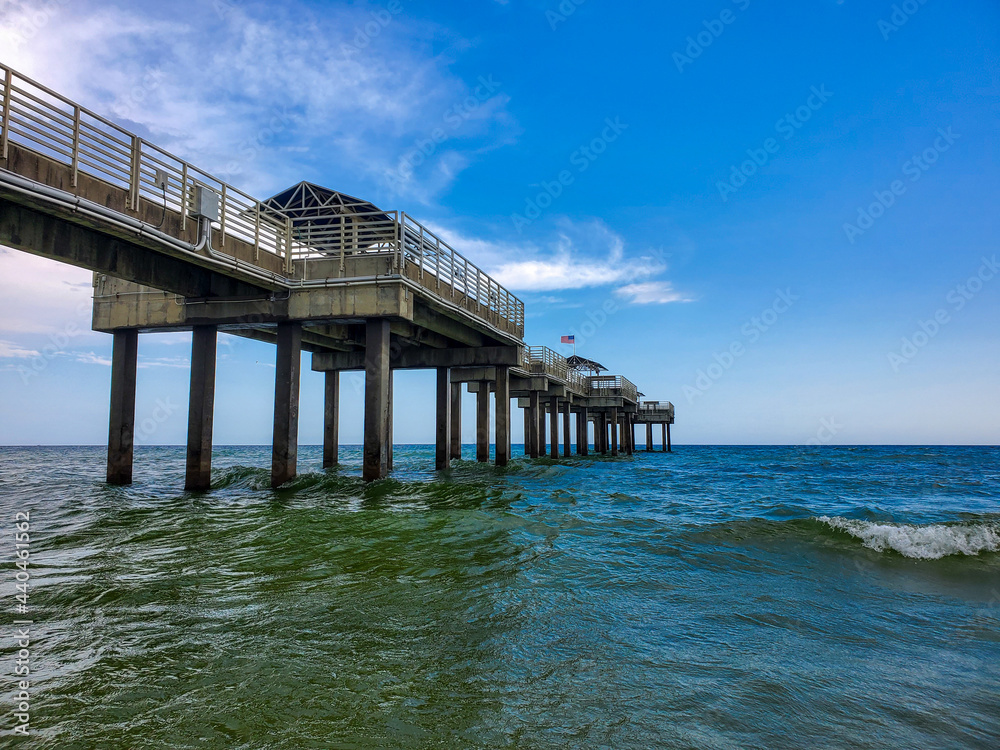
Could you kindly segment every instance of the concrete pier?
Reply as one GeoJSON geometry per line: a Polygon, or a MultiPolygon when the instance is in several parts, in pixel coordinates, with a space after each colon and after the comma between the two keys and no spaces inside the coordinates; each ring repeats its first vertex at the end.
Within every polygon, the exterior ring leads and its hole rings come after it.
{"type": "Polygon", "coordinates": [[[450,378],[450,368],[437,368],[436,391],[436,415],[435,468],[439,471],[450,468],[452,453],[451,435],[452,423],[451,414],[453,390],[450,378]]]}
{"type": "Polygon", "coordinates": [[[509,368],[504,365],[497,368],[497,377],[495,383],[495,462],[497,466],[506,466],[509,462],[511,457],[510,418],[510,383],[509,368]]]}
{"type": "Polygon", "coordinates": [[[489,462],[489,408],[490,382],[481,380],[476,396],[477,400],[477,429],[476,452],[477,461],[481,463],[489,462]]]}
{"type": "Polygon", "coordinates": [[[385,478],[388,473],[388,440],[389,376],[390,325],[388,319],[372,319],[366,322],[365,375],[365,406],[363,460],[363,477],[366,482],[385,478]]]}
{"type": "Polygon", "coordinates": [[[451,423],[450,432],[450,459],[462,459],[462,427],[461,423],[462,405],[462,384],[459,382],[453,382],[450,386],[451,401],[450,408],[450,419],[451,423]]]}
{"type": "Polygon", "coordinates": [[[563,405],[563,453],[564,457],[569,457],[572,455],[571,446],[571,405],[568,399],[563,405]]]}
{"type": "Polygon", "coordinates": [[[276,488],[295,477],[297,469],[297,451],[302,327],[299,322],[278,324],[277,340],[271,482],[272,487],[276,488]]]}
{"type": "Polygon", "coordinates": [[[107,473],[107,483],[115,485],[127,485],[132,483],[133,465],[136,382],[138,331],[134,329],[123,329],[114,331],[111,378],[111,397],[107,473]]]}
{"type": "Polygon", "coordinates": [[[190,381],[186,462],[185,491],[205,491],[211,488],[211,477],[217,350],[217,330],[215,326],[196,326],[193,330],[190,381]]]}
{"type": "Polygon", "coordinates": [[[560,454],[559,441],[559,400],[557,396],[550,397],[549,410],[550,449],[550,457],[554,459],[558,459],[560,454]]]}
{"type": "Polygon", "coordinates": [[[339,413],[340,371],[327,371],[325,375],[324,390],[324,419],[323,468],[331,468],[339,464],[339,413]]]}

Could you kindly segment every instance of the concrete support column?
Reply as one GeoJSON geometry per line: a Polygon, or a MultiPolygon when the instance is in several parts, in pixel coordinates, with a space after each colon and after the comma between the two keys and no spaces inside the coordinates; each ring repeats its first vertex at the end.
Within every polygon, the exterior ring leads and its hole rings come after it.
{"type": "Polygon", "coordinates": [[[302,327],[300,322],[278,323],[277,341],[271,483],[272,487],[276,488],[295,477],[297,468],[297,450],[302,327]]]}
{"type": "Polygon", "coordinates": [[[537,458],[539,455],[539,446],[540,442],[539,427],[541,420],[539,416],[540,409],[539,396],[539,392],[535,391],[529,391],[529,411],[530,445],[529,454],[531,458],[537,458]]]}
{"type": "Polygon", "coordinates": [[[652,442],[653,444],[653,426],[652,422],[647,422],[646,427],[646,441],[645,450],[650,453],[653,449],[652,442]]]}
{"type": "Polygon", "coordinates": [[[550,412],[549,416],[550,442],[550,457],[554,459],[558,459],[560,454],[559,449],[559,400],[557,396],[550,397],[549,408],[550,412]]]}
{"type": "Polygon", "coordinates": [[[612,407],[610,416],[611,438],[611,456],[617,456],[619,452],[618,423],[618,408],[612,407]]]}
{"type": "Polygon", "coordinates": [[[541,393],[539,393],[538,426],[538,457],[544,457],[547,453],[546,403],[542,398],[541,393]]]}
{"type": "Polygon", "coordinates": [[[480,381],[476,396],[477,400],[477,427],[476,456],[478,462],[489,462],[489,405],[490,385],[489,381],[480,381]]]}
{"type": "Polygon", "coordinates": [[[452,383],[450,387],[451,398],[450,411],[450,418],[451,422],[450,433],[450,458],[455,459],[461,459],[462,455],[462,436],[461,415],[462,411],[461,406],[462,402],[461,395],[462,383],[452,383]]]}
{"type": "Polygon", "coordinates": [[[569,457],[572,455],[571,446],[572,439],[570,430],[571,420],[571,405],[568,399],[564,405],[563,418],[563,440],[564,438],[563,453],[564,457],[569,457]]]}
{"type": "Polygon", "coordinates": [[[531,420],[530,407],[526,407],[523,409],[524,421],[524,453],[526,456],[530,456],[531,450],[531,420]]]}
{"type": "Polygon", "coordinates": [[[499,365],[496,369],[497,376],[495,392],[495,418],[496,426],[495,433],[496,437],[495,460],[497,466],[504,466],[509,463],[511,456],[511,446],[509,367],[499,365]]]}
{"type": "Polygon", "coordinates": [[[211,487],[212,442],[216,369],[217,329],[214,325],[193,327],[192,342],[185,484],[187,491],[205,491],[211,487]]]}
{"type": "Polygon", "coordinates": [[[436,437],[435,468],[439,471],[450,468],[451,454],[451,411],[453,390],[450,381],[450,368],[440,366],[437,370],[436,395],[436,437]]]}
{"type": "Polygon", "coordinates": [[[589,418],[588,409],[584,407],[580,409],[577,415],[578,425],[578,429],[580,433],[580,438],[578,441],[578,453],[585,456],[588,455],[589,443],[589,418]]]}
{"type": "Polygon", "coordinates": [[[389,394],[387,412],[387,422],[386,426],[387,442],[386,446],[387,456],[387,469],[391,472],[393,468],[393,418],[394,386],[394,374],[390,366],[389,375],[389,394]]]}
{"type": "Polygon", "coordinates": [[[339,464],[339,409],[340,375],[339,371],[326,371],[325,376],[324,403],[324,431],[323,454],[323,468],[330,468],[339,464]]]}
{"type": "Polygon", "coordinates": [[[364,446],[363,477],[366,482],[384,478],[388,475],[387,427],[390,392],[389,387],[389,371],[390,325],[387,319],[371,319],[366,322],[364,446]]]}
{"type": "Polygon", "coordinates": [[[118,485],[132,484],[137,356],[138,331],[133,329],[114,331],[113,337],[108,454],[106,479],[109,484],[118,485]]]}
{"type": "Polygon", "coordinates": [[[670,429],[670,423],[664,423],[665,448],[665,452],[672,452],[671,440],[670,429]]]}
{"type": "Polygon", "coordinates": [[[632,417],[631,413],[626,413],[623,425],[625,429],[626,450],[626,454],[630,456],[634,454],[634,426],[632,422],[632,417]]]}

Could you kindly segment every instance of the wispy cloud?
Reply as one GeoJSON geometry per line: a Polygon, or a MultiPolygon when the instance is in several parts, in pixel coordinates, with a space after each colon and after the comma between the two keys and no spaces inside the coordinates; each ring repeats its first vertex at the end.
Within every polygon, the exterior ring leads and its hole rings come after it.
{"type": "Polygon", "coordinates": [[[628,298],[629,304],[664,304],[676,302],[692,302],[693,298],[674,290],[670,282],[660,281],[630,284],[616,289],[615,293],[620,296],[628,298]]]}
{"type": "Polygon", "coordinates": [[[652,277],[666,271],[666,264],[658,253],[627,253],[625,240],[601,221],[577,222],[563,220],[556,239],[542,247],[532,244],[517,244],[501,241],[496,242],[468,237],[436,225],[428,227],[453,247],[475,262],[500,283],[515,292],[549,292],[615,285],[652,277]]]}
{"type": "MultiPolygon", "coordinates": [[[[24,44],[16,33],[38,15],[37,2],[9,0],[0,9],[0,42],[6,63],[102,113],[107,113],[203,168],[227,177],[237,186],[254,193],[268,193],[303,178],[324,179],[332,173],[360,175],[375,185],[423,138],[428,138],[452,107],[466,100],[478,85],[453,74],[448,50],[461,46],[445,29],[420,20],[406,4],[396,14],[366,3],[311,6],[301,3],[198,3],[188,0],[161,6],[146,4],[139,10],[83,0],[65,6],[54,3],[43,28],[24,44]]],[[[465,120],[455,138],[411,175],[413,192],[444,190],[497,135],[495,128],[511,125],[505,97],[495,97],[465,120]]]]}
{"type": "Polygon", "coordinates": [[[41,356],[39,351],[24,348],[10,341],[0,340],[0,358],[27,359],[33,358],[41,356]]]}

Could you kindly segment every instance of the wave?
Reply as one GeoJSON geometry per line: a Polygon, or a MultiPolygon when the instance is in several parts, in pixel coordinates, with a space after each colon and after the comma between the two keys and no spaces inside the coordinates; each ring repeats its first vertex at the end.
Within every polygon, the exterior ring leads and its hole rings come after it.
{"type": "Polygon", "coordinates": [[[835,517],[822,516],[817,519],[833,529],[844,532],[862,541],[864,546],[879,552],[891,550],[909,558],[920,559],[939,559],[947,556],[958,555],[974,556],[986,552],[1000,552],[1000,527],[984,523],[913,525],[881,523],[835,517]]]}

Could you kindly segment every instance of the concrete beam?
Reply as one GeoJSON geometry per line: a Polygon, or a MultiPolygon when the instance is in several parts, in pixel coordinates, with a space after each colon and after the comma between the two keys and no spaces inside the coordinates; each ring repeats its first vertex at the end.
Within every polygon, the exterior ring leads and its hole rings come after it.
{"type": "Polygon", "coordinates": [[[487,390],[492,390],[492,381],[495,381],[497,375],[495,367],[476,367],[474,368],[453,368],[451,372],[452,382],[468,383],[468,391],[471,393],[477,393],[484,383],[487,390]]]}
{"type": "MultiPolygon", "coordinates": [[[[421,349],[404,347],[393,356],[391,366],[395,369],[427,369],[489,366],[511,364],[519,357],[517,347],[497,347],[434,349],[421,349]]],[[[344,370],[359,370],[365,368],[365,354],[361,351],[355,352],[339,352],[317,353],[313,355],[312,366],[313,371],[344,370]]]]}
{"type": "Polygon", "coordinates": [[[295,477],[297,469],[297,452],[302,323],[292,322],[278,325],[277,341],[271,483],[275,489],[295,477]]]}
{"type": "Polygon", "coordinates": [[[166,254],[166,246],[152,240],[142,244],[111,235],[105,231],[76,223],[82,220],[71,212],[41,211],[9,200],[7,195],[0,198],[0,244],[83,268],[189,297],[228,297],[261,294],[263,286],[240,281],[204,266],[166,254]]]}
{"type": "Polygon", "coordinates": [[[192,345],[186,461],[185,491],[205,491],[211,488],[211,473],[213,442],[214,401],[216,376],[217,330],[214,326],[199,326],[194,328],[192,335],[192,345]]]}
{"type": "Polygon", "coordinates": [[[488,346],[491,342],[484,336],[464,323],[432,309],[428,306],[415,301],[413,307],[413,314],[412,319],[415,324],[439,334],[466,346],[479,348],[488,346]]]}

